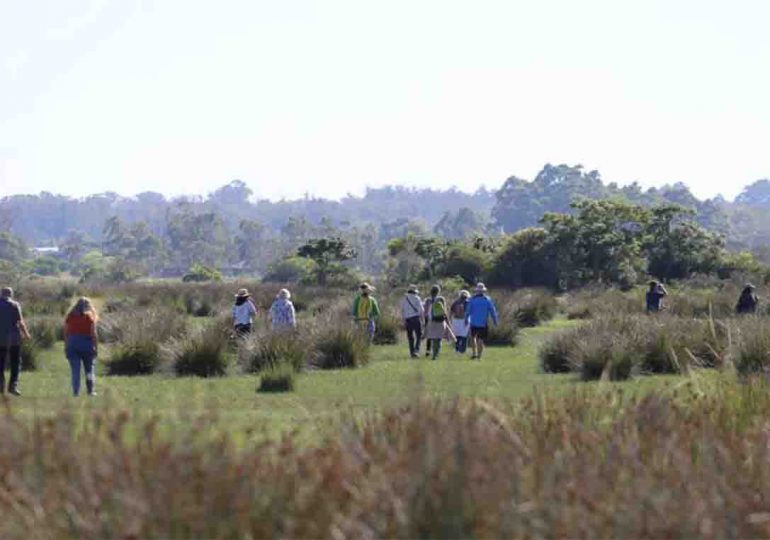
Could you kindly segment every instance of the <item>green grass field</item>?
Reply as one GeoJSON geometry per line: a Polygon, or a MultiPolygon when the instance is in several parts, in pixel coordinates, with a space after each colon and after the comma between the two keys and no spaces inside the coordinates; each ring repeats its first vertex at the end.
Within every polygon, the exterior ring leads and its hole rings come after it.
{"type": "MultiPolygon", "coordinates": [[[[518,346],[488,348],[482,361],[471,361],[468,355],[460,356],[446,343],[438,361],[409,359],[405,344],[373,347],[371,362],[364,368],[327,371],[306,371],[298,376],[296,391],[284,394],[257,394],[258,376],[238,375],[208,379],[156,375],[140,377],[99,376],[97,382],[98,397],[70,396],[69,368],[60,342],[52,349],[41,352],[39,370],[22,374],[21,388],[24,396],[5,400],[9,410],[25,418],[45,416],[73,407],[80,415],[105,410],[125,410],[143,416],[158,416],[166,427],[188,423],[195,419],[210,416],[211,424],[234,433],[277,433],[296,430],[305,433],[322,432],[325,427],[344,417],[361,415],[404,404],[420,396],[452,397],[521,398],[538,391],[559,392],[577,385],[596,384],[578,382],[574,375],[555,375],[541,373],[537,357],[538,347],[545,337],[558,330],[575,324],[563,319],[557,319],[542,326],[523,330],[518,346]]],[[[633,391],[657,387],[669,383],[680,384],[682,377],[644,377],[623,383],[613,383],[633,391]]]]}

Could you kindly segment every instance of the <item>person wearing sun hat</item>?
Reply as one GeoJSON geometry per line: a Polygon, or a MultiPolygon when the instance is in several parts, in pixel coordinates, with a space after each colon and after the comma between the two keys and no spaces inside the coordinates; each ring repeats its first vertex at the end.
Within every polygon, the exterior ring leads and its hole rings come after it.
{"type": "Polygon", "coordinates": [[[744,287],[740,295],[736,308],[736,314],[751,314],[756,313],[759,301],[759,298],[755,292],[755,286],[748,282],[744,287]]]}
{"type": "Polygon", "coordinates": [[[232,309],[233,327],[237,335],[242,336],[251,332],[253,323],[253,319],[257,312],[256,307],[247,289],[243,288],[238,290],[235,296],[235,302],[232,309]]]}
{"type": "Polygon", "coordinates": [[[407,293],[402,300],[400,308],[407,336],[411,358],[418,358],[422,336],[422,323],[424,316],[424,307],[416,285],[410,284],[407,289],[407,293]]]}
{"type": "Polygon", "coordinates": [[[487,295],[487,288],[483,283],[479,282],[476,286],[474,296],[469,300],[466,311],[466,321],[470,326],[470,331],[472,351],[472,359],[476,359],[480,360],[484,350],[484,343],[488,336],[488,323],[490,316],[495,326],[498,324],[498,316],[497,311],[493,302],[487,295]]]}
{"type": "Polygon", "coordinates": [[[452,328],[453,332],[456,337],[456,352],[463,354],[466,352],[469,328],[465,315],[470,297],[470,293],[466,290],[459,291],[457,299],[453,302],[450,308],[450,312],[452,319],[452,328]]]}
{"type": "Polygon", "coordinates": [[[376,329],[376,321],[380,314],[380,309],[377,301],[371,294],[376,289],[366,281],[359,286],[359,293],[354,300],[352,312],[353,317],[357,324],[363,326],[370,341],[373,340],[376,329]]]}

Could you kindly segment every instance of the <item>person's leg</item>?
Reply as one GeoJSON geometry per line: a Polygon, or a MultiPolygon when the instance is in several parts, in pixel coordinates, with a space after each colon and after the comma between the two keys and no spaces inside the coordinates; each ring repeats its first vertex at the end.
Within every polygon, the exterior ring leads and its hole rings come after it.
{"type": "MultiPolygon", "coordinates": [[[[426,338],[426,357],[430,356],[431,353],[432,339],[426,338]]],[[[427,324],[426,327],[427,329],[427,324]]]]}
{"type": "Polygon", "coordinates": [[[436,360],[440,353],[442,340],[440,339],[433,339],[432,342],[432,355],[433,360],[436,360]]]}
{"type": "Polygon", "coordinates": [[[414,319],[410,318],[411,319],[406,319],[405,324],[410,356],[414,356],[416,353],[415,344],[415,340],[416,334],[414,326],[414,319]]]}
{"type": "Polygon", "coordinates": [[[462,336],[457,338],[457,351],[462,354],[466,353],[467,345],[467,336],[462,336]]]}
{"type": "Polygon", "coordinates": [[[6,359],[8,355],[8,348],[4,346],[0,346],[0,394],[5,394],[5,369],[6,359]]]}
{"type": "Polygon", "coordinates": [[[415,320],[415,325],[414,329],[415,333],[415,354],[419,356],[421,344],[423,336],[422,333],[422,323],[419,318],[415,320]]]}
{"type": "Polygon", "coordinates": [[[18,387],[21,368],[21,360],[20,345],[13,345],[9,347],[8,354],[10,365],[10,378],[8,387],[8,391],[17,395],[19,395],[19,391],[18,387]]]}
{"type": "Polygon", "coordinates": [[[376,324],[374,320],[373,319],[368,321],[367,330],[368,335],[370,343],[373,341],[376,331],[376,324]]]}
{"type": "Polygon", "coordinates": [[[470,336],[472,351],[472,359],[478,358],[477,357],[477,335],[476,330],[472,328],[470,331],[470,336]]]}
{"type": "Polygon", "coordinates": [[[482,334],[478,337],[477,350],[478,350],[477,357],[480,360],[483,354],[485,346],[485,344],[484,340],[486,336],[482,334]]]}
{"type": "Polygon", "coordinates": [[[71,370],[71,385],[74,396],[78,396],[80,389],[80,380],[81,358],[78,352],[72,349],[68,348],[67,353],[67,358],[69,362],[71,370]]]}
{"type": "Polygon", "coordinates": [[[94,395],[95,385],[95,356],[92,354],[84,354],[82,358],[85,374],[87,391],[89,395],[94,395]]]}

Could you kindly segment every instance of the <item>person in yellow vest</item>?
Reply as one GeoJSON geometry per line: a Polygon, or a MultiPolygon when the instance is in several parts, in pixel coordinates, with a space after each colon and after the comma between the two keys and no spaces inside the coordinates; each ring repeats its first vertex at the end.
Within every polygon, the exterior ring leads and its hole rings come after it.
{"type": "Polygon", "coordinates": [[[376,321],[380,314],[380,309],[377,300],[370,294],[376,289],[366,282],[360,285],[360,292],[354,300],[352,314],[356,323],[364,328],[371,343],[373,339],[376,329],[376,321]]]}

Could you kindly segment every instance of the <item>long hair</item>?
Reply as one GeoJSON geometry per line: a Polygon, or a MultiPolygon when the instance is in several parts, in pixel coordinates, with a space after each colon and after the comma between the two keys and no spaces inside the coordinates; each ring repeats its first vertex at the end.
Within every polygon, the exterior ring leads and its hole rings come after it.
{"type": "Polygon", "coordinates": [[[80,297],[74,304],[69,311],[69,315],[84,315],[90,313],[95,321],[98,317],[97,312],[92,302],[89,298],[85,297],[80,297]]]}

